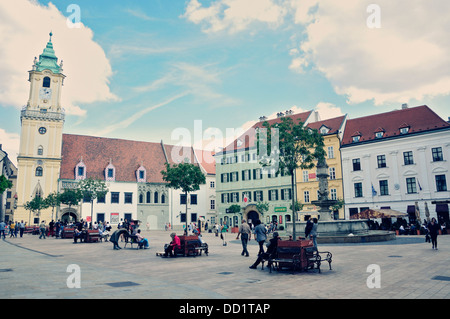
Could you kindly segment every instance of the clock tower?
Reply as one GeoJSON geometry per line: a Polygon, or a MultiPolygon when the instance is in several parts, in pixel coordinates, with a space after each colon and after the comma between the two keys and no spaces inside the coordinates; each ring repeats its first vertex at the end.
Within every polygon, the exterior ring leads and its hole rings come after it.
{"type": "Polygon", "coordinates": [[[29,73],[30,90],[27,104],[22,109],[20,118],[21,122],[20,148],[17,160],[18,166],[17,195],[17,209],[14,215],[14,220],[22,220],[30,225],[36,224],[43,220],[48,224],[56,216],[52,216],[52,209],[42,210],[40,216],[35,215],[24,209],[25,204],[36,196],[43,198],[56,191],[60,172],[61,160],[62,134],[65,115],[60,103],[61,91],[65,77],[62,73],[62,60],[59,65],[52,43],[52,32],[50,38],[39,60],[35,57],[32,69],[29,73]]]}

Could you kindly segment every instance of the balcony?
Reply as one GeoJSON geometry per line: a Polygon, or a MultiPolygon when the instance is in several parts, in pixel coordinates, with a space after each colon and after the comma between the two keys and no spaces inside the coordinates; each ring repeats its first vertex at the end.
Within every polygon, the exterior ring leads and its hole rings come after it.
{"type": "Polygon", "coordinates": [[[63,109],[61,112],[48,112],[44,109],[38,110],[28,110],[24,107],[21,112],[21,122],[23,118],[28,119],[34,119],[52,121],[64,121],[65,117],[65,113],[63,109]]]}

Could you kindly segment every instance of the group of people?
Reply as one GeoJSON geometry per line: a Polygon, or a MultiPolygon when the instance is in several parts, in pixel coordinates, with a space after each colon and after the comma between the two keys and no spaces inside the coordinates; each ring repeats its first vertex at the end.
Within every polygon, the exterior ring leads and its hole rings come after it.
{"type": "Polygon", "coordinates": [[[6,238],[6,234],[7,234],[12,238],[17,238],[17,237],[19,233],[21,238],[22,237],[26,227],[26,221],[24,224],[23,220],[20,222],[8,221],[10,222],[6,223],[4,221],[0,221],[0,237],[6,238]]]}

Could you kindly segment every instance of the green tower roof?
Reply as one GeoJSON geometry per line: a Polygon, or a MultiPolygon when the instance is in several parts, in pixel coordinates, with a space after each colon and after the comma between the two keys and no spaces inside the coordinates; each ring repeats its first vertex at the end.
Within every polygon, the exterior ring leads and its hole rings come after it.
{"type": "Polygon", "coordinates": [[[36,70],[41,72],[42,71],[47,69],[48,70],[52,71],[54,73],[60,73],[60,66],[56,63],[58,62],[58,58],[56,57],[52,42],[51,43],[52,32],[50,32],[50,38],[43,52],[39,57],[39,61],[37,62],[36,63],[36,70]]]}

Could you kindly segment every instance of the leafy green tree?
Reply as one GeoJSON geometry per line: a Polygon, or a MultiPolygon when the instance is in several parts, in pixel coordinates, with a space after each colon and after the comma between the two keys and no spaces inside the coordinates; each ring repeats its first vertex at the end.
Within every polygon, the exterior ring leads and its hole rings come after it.
{"type": "Polygon", "coordinates": [[[269,203],[265,202],[257,202],[255,205],[259,213],[263,216],[265,212],[267,212],[269,209],[269,203]]]}
{"type": "MultiPolygon", "coordinates": [[[[260,164],[264,167],[275,168],[277,173],[283,172],[291,177],[291,184],[292,194],[295,194],[295,173],[297,169],[312,169],[315,165],[315,161],[324,160],[325,154],[323,137],[317,130],[308,128],[300,120],[297,125],[291,117],[283,117],[280,122],[276,122],[271,125],[267,121],[262,124],[266,131],[262,130],[258,134],[258,150],[263,149],[267,149],[267,154],[257,154],[260,160],[260,164]],[[272,139],[278,139],[277,145],[272,145],[272,139]]],[[[295,222],[296,222],[295,199],[293,195],[291,207],[293,224],[293,238],[296,238],[295,222]]]]}
{"type": "Polygon", "coordinates": [[[52,219],[53,221],[54,211],[55,207],[58,207],[60,204],[61,203],[60,198],[60,193],[56,192],[52,192],[54,193],[50,193],[44,200],[48,207],[52,207],[52,219]]]}
{"type": "Polygon", "coordinates": [[[37,196],[32,199],[32,200],[25,203],[24,207],[25,209],[30,211],[29,225],[31,222],[31,212],[36,213],[39,219],[40,217],[40,211],[49,207],[45,200],[41,197],[39,196],[37,196]]]}
{"type": "Polygon", "coordinates": [[[104,197],[109,191],[104,181],[91,178],[86,179],[82,180],[78,183],[78,188],[83,196],[83,198],[89,199],[91,206],[91,224],[90,228],[92,228],[93,218],[93,203],[95,199],[104,197]]]}
{"type": "Polygon", "coordinates": [[[240,205],[235,204],[231,205],[228,209],[228,212],[234,214],[239,213],[241,212],[241,208],[240,205]]]}
{"type": "Polygon", "coordinates": [[[78,189],[64,189],[64,190],[60,195],[60,203],[64,204],[69,206],[69,211],[72,206],[77,206],[83,197],[83,196],[80,190],[78,189]]]}
{"type": "Polygon", "coordinates": [[[166,163],[166,169],[161,172],[164,181],[168,183],[168,187],[175,189],[179,189],[185,194],[186,198],[186,216],[185,221],[186,233],[188,229],[188,199],[188,193],[199,190],[201,185],[206,183],[206,179],[204,175],[199,167],[193,164],[189,163],[185,163],[175,164],[172,166],[168,163],[166,163]]]}

